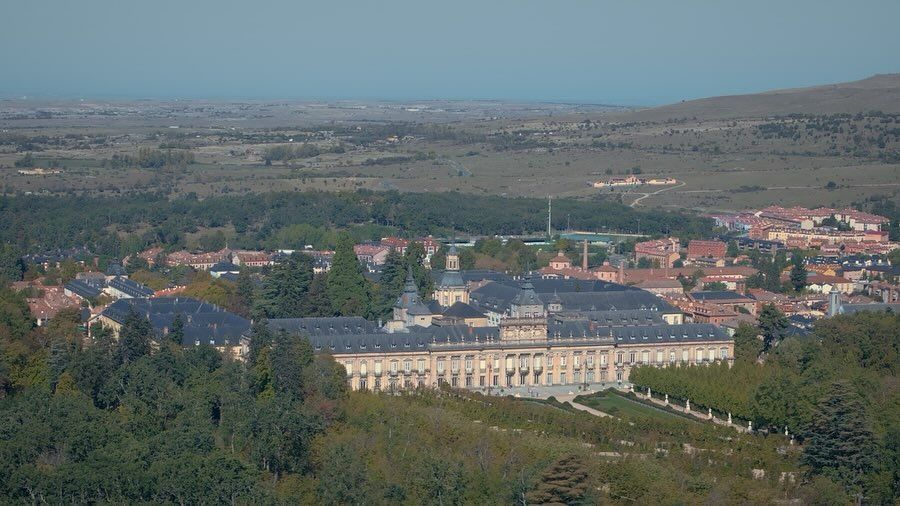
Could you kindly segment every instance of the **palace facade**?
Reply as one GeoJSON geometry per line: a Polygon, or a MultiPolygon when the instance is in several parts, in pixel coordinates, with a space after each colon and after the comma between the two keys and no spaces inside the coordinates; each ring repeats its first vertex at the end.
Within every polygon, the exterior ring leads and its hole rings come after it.
{"type": "Polygon", "coordinates": [[[345,367],[350,388],[365,390],[389,390],[446,385],[474,389],[490,389],[524,386],[579,385],[628,380],[631,369],[639,365],[673,367],[733,360],[733,339],[720,327],[703,323],[684,324],[682,318],[672,318],[679,311],[647,291],[598,281],[592,283],[575,280],[523,280],[490,281],[470,293],[467,286],[457,298],[457,290],[465,286],[450,252],[447,272],[435,292],[438,304],[484,312],[485,307],[497,315],[496,322],[483,326],[459,324],[457,319],[443,320],[419,295],[411,276],[397,301],[391,321],[382,326],[358,317],[273,319],[268,322],[273,331],[284,330],[308,335],[316,353],[327,353],[345,367]],[[490,295],[479,293],[489,286],[490,295]]]}

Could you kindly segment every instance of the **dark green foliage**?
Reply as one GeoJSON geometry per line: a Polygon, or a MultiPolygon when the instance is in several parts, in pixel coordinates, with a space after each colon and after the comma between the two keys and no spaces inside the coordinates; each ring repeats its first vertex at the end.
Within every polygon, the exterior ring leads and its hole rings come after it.
{"type": "MultiPolygon", "coordinates": [[[[158,243],[181,248],[186,235],[202,228],[216,228],[232,224],[238,234],[232,247],[260,248],[297,247],[297,244],[279,244],[279,233],[300,223],[320,229],[372,230],[369,239],[377,238],[387,229],[401,230],[411,236],[432,234],[443,235],[452,230],[478,235],[527,233],[546,230],[546,203],[543,199],[511,198],[450,193],[359,192],[352,193],[287,192],[199,199],[192,195],[170,200],[167,195],[146,193],[110,198],[93,198],[77,196],[38,196],[0,197],[0,206],[6,225],[0,229],[0,241],[29,251],[86,246],[94,253],[119,258],[158,243]],[[117,232],[131,233],[124,237],[117,232]]],[[[584,230],[615,230],[636,233],[640,222],[641,232],[652,234],[670,232],[686,238],[708,235],[712,230],[712,220],[679,213],[632,209],[626,206],[601,200],[593,201],[559,199],[554,202],[554,228],[563,229],[568,215],[572,227],[584,230]]],[[[464,268],[468,266],[465,254],[462,259],[464,268]]]]}
{"type": "Polygon", "coordinates": [[[819,400],[811,421],[806,430],[806,441],[802,460],[814,474],[822,474],[842,484],[855,493],[861,493],[866,474],[871,472],[876,463],[876,441],[871,429],[865,403],[847,381],[830,383],[828,393],[819,400]]]}
{"type": "Polygon", "coordinates": [[[563,504],[568,505],[587,504],[591,503],[586,496],[589,488],[588,479],[588,470],[578,456],[570,455],[557,460],[542,474],[540,480],[536,486],[526,497],[529,504],[563,504]]]}
{"type": "Polygon", "coordinates": [[[370,314],[371,307],[369,283],[363,275],[361,266],[353,250],[353,243],[349,235],[343,234],[336,248],[331,269],[327,276],[326,292],[331,302],[333,314],[348,316],[366,316],[370,314]]]}
{"type": "Polygon", "coordinates": [[[144,317],[136,313],[132,312],[126,319],[119,332],[119,338],[120,342],[119,351],[119,361],[123,363],[131,363],[144,356],[149,354],[151,348],[150,344],[152,328],[149,321],[144,317]]]}
{"type": "Polygon", "coordinates": [[[181,345],[184,338],[184,326],[185,324],[184,315],[179,313],[173,319],[168,335],[169,340],[174,344],[181,345]]]}
{"type": "Polygon", "coordinates": [[[767,304],[763,306],[758,317],[758,324],[760,332],[763,337],[763,350],[767,351],[783,339],[784,335],[790,324],[785,315],[773,304],[767,304]]]}
{"type": "Polygon", "coordinates": [[[7,243],[0,246],[0,283],[4,284],[7,282],[20,280],[24,271],[24,265],[22,264],[20,251],[11,244],[7,243]]]}
{"type": "Polygon", "coordinates": [[[731,369],[726,366],[658,368],[639,367],[632,372],[630,380],[661,395],[667,393],[678,399],[690,398],[692,404],[732,413],[736,418],[753,420],[756,428],[770,427],[780,433],[786,426],[792,434],[799,435],[807,449],[804,459],[812,473],[830,478],[816,482],[822,493],[832,487],[828,483],[839,483],[850,493],[863,495],[869,503],[891,503],[897,500],[900,484],[896,465],[900,430],[900,391],[897,387],[897,374],[900,369],[900,315],[888,313],[860,313],[823,320],[817,324],[811,337],[787,337],[770,351],[761,365],[750,361],[758,348],[751,328],[739,329],[736,339],[737,360],[731,369]]]}
{"type": "Polygon", "coordinates": [[[265,280],[256,301],[256,314],[268,318],[283,318],[300,317],[306,314],[305,302],[313,277],[313,260],[310,256],[300,253],[294,253],[283,262],[275,266],[265,280]]]}
{"type": "Polygon", "coordinates": [[[790,273],[790,281],[794,290],[799,292],[805,288],[807,284],[807,272],[802,255],[795,254],[792,260],[792,267],[790,273]]]}

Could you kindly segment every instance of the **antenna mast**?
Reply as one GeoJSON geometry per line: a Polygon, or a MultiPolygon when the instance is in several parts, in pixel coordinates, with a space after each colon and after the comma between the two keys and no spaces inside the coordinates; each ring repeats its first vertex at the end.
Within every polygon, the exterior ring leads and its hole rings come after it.
{"type": "Polygon", "coordinates": [[[551,226],[552,212],[552,202],[551,197],[552,196],[548,195],[548,214],[547,229],[547,233],[548,239],[552,238],[551,226]]]}

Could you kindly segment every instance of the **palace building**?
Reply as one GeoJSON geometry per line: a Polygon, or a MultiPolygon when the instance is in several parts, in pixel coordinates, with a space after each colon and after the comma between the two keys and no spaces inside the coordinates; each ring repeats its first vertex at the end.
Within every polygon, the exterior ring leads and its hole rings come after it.
{"type": "Polygon", "coordinates": [[[456,252],[451,248],[445,272],[441,274],[435,290],[436,305],[422,300],[410,275],[396,303],[391,320],[383,326],[358,317],[269,319],[272,331],[286,330],[308,336],[316,353],[327,353],[345,367],[350,388],[365,390],[391,390],[445,385],[472,389],[505,388],[517,386],[586,385],[603,382],[627,381],[632,368],[639,365],[673,367],[733,360],[733,339],[720,327],[703,323],[684,324],[681,312],[653,294],[639,289],[601,281],[546,279],[511,279],[503,277],[468,286],[460,272],[456,252]]]}

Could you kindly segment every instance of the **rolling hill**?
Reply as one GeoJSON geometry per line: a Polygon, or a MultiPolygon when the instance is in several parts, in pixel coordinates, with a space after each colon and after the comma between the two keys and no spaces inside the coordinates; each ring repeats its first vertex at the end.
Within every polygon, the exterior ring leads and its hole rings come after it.
{"type": "Polygon", "coordinates": [[[784,89],[752,94],[714,97],[687,101],[633,112],[620,116],[630,121],[661,121],[674,118],[696,118],[701,120],[782,116],[792,114],[827,114],[878,111],[889,113],[900,113],[900,74],[881,74],[857,81],[802,88],[784,89]]]}

